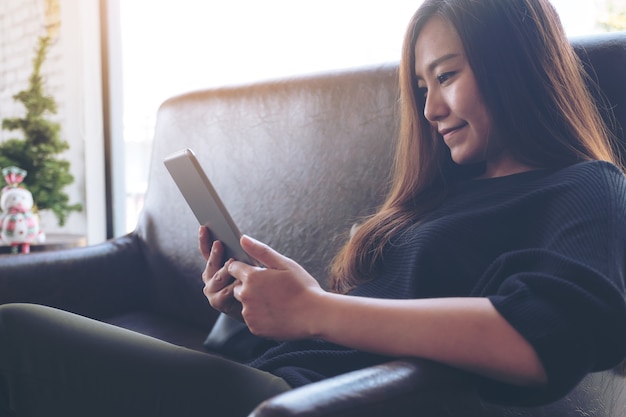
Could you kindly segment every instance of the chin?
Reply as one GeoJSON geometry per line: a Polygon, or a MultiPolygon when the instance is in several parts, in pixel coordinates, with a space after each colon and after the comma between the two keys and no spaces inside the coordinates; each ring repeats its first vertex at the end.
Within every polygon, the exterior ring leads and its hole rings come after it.
{"type": "Polygon", "coordinates": [[[485,158],[483,157],[476,157],[461,155],[457,155],[455,156],[452,152],[451,157],[453,162],[458,165],[473,165],[478,164],[485,163],[485,158]]]}

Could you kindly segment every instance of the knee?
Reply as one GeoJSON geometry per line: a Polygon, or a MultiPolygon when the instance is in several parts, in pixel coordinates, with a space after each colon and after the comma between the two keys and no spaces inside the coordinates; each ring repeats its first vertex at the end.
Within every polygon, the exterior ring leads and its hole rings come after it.
{"type": "Polygon", "coordinates": [[[4,334],[5,331],[11,328],[15,317],[19,317],[22,306],[21,304],[4,304],[0,306],[0,334],[4,334]]]}
{"type": "Polygon", "coordinates": [[[10,304],[6,304],[0,305],[0,340],[5,339],[7,335],[11,333],[15,329],[23,329],[24,327],[23,320],[42,307],[31,304],[15,303],[10,304]]]}

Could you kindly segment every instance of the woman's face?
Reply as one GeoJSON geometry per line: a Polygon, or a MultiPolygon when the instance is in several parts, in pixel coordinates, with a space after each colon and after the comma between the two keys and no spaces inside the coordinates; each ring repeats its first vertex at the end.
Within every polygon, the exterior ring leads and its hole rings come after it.
{"type": "Polygon", "coordinates": [[[514,164],[506,152],[502,152],[495,134],[491,117],[483,101],[473,72],[465,55],[463,45],[454,27],[442,18],[433,17],[423,27],[418,37],[415,47],[415,70],[420,97],[424,102],[424,116],[439,133],[450,150],[452,158],[457,164],[467,164],[487,161],[487,170],[483,176],[496,176],[509,174],[514,164]]]}

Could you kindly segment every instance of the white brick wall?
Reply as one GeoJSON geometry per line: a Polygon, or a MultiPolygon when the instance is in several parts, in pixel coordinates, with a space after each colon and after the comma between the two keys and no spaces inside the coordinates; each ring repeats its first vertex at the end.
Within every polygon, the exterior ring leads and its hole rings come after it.
{"type": "MultiPolygon", "coordinates": [[[[63,229],[57,226],[56,219],[48,212],[42,212],[42,223],[47,234],[66,233],[86,235],[90,244],[102,241],[105,237],[105,209],[102,109],[99,18],[99,0],[0,0],[0,119],[11,117],[24,117],[25,111],[22,104],[14,101],[13,95],[27,88],[39,37],[51,32],[53,40],[42,68],[44,80],[44,93],[53,96],[57,104],[57,114],[49,115],[49,119],[61,124],[61,138],[69,142],[70,149],[61,156],[70,161],[71,171],[76,181],[66,188],[71,203],[78,202],[84,205],[85,210],[80,213],[72,213],[63,229]],[[90,169],[85,169],[88,161],[90,169]]],[[[21,132],[0,130],[0,143],[10,138],[21,138],[21,132]]]]}
{"type": "MultiPolygon", "coordinates": [[[[25,111],[23,105],[13,99],[13,95],[28,87],[28,79],[32,71],[32,65],[39,37],[46,35],[46,6],[47,0],[1,0],[0,5],[0,119],[23,116],[25,111]]],[[[55,97],[58,107],[57,115],[51,115],[50,119],[62,123],[64,104],[62,100],[63,85],[61,48],[59,46],[62,39],[58,38],[54,39],[42,68],[42,72],[45,81],[44,92],[55,97]]],[[[0,141],[15,137],[21,137],[21,132],[0,130],[0,141]]]]}

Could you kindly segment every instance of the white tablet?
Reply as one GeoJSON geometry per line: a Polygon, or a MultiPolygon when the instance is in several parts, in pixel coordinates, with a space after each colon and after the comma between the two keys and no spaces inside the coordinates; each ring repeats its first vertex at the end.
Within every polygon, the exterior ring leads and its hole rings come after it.
{"type": "Polygon", "coordinates": [[[240,246],[241,233],[235,224],[191,149],[184,149],[165,158],[164,163],[169,172],[195,216],[201,225],[205,225],[209,228],[212,238],[221,241],[225,247],[225,260],[232,258],[254,265],[259,264],[248,256],[246,252],[240,246]]]}

